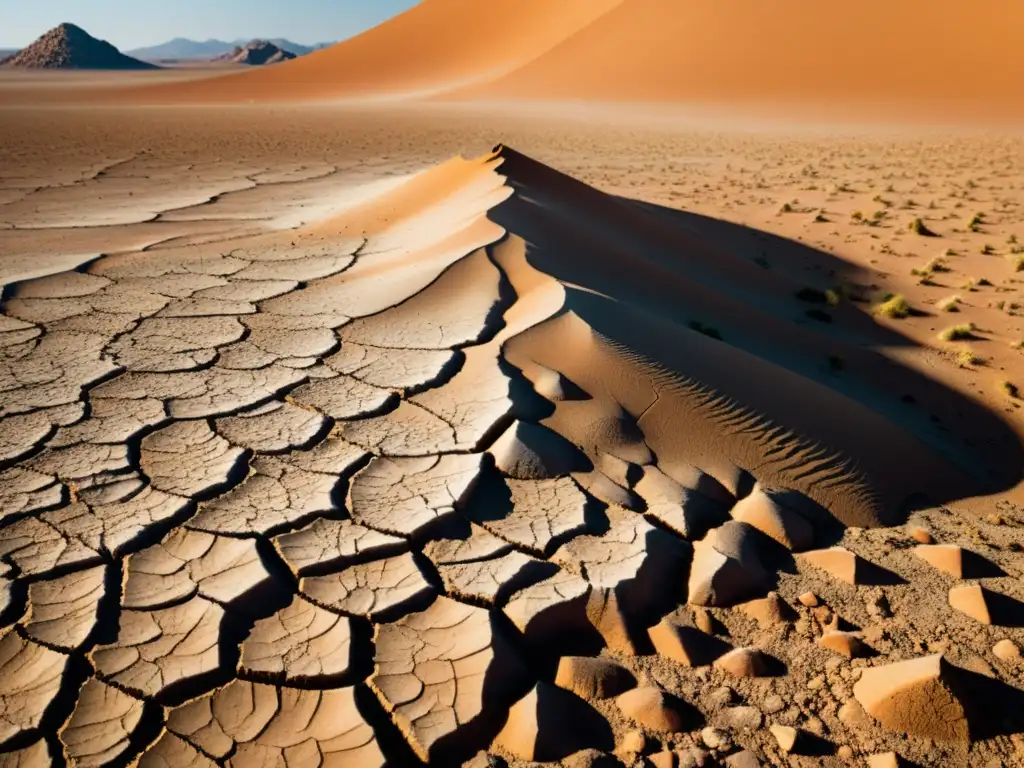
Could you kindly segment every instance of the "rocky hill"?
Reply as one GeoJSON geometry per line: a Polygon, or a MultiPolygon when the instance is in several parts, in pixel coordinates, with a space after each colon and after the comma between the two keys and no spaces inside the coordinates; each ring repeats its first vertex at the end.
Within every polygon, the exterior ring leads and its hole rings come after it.
{"type": "Polygon", "coordinates": [[[223,61],[255,66],[272,64],[296,58],[296,54],[281,48],[268,40],[254,40],[242,46],[238,46],[234,50],[215,59],[217,61],[223,61]]]}
{"type": "Polygon", "coordinates": [[[100,70],[155,69],[154,65],[126,56],[108,42],[94,38],[82,29],[72,24],[64,23],[49,31],[30,45],[14,55],[0,62],[0,66],[39,69],[96,69],[100,70]]]}

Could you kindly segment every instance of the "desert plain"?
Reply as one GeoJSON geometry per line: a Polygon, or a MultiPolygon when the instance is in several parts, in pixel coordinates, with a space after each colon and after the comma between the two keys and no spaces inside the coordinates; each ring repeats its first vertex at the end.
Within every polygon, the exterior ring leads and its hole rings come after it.
{"type": "Polygon", "coordinates": [[[771,15],[742,0],[681,7],[663,0],[431,1],[339,46],[256,71],[34,72],[0,69],[0,398],[0,765],[9,766],[645,766],[1024,766],[1024,116],[1020,110],[1024,65],[1012,55],[1015,9],[982,1],[964,26],[961,4],[869,1],[843,13],[786,0],[771,15]]]}

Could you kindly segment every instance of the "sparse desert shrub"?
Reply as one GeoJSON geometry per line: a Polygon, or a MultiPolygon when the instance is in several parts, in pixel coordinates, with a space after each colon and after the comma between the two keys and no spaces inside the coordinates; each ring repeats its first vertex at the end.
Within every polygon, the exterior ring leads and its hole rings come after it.
{"type": "Polygon", "coordinates": [[[835,289],[829,289],[824,292],[825,300],[828,306],[834,308],[838,307],[842,299],[842,291],[840,287],[835,289]]]}
{"type": "Polygon", "coordinates": [[[875,306],[875,313],[879,315],[893,319],[900,319],[908,317],[911,313],[911,308],[905,297],[897,294],[875,306]]]}
{"type": "Polygon", "coordinates": [[[984,244],[981,249],[981,253],[984,255],[992,255],[995,253],[995,249],[989,244],[984,244]]]}
{"type": "Polygon", "coordinates": [[[1024,255],[1017,255],[1011,260],[1011,264],[1014,272],[1024,272],[1024,255]]]}
{"type": "Polygon", "coordinates": [[[991,288],[992,284],[987,278],[982,278],[977,281],[977,285],[985,287],[986,286],[991,288]]]}
{"type": "Polygon", "coordinates": [[[1007,380],[999,381],[999,386],[1002,392],[1003,392],[1009,397],[1013,399],[1021,399],[1021,393],[1019,387],[1015,384],[1007,380]]]}
{"type": "Polygon", "coordinates": [[[960,296],[955,295],[939,302],[937,306],[941,311],[953,313],[959,311],[959,307],[961,300],[960,296]]]}
{"type": "Polygon", "coordinates": [[[856,222],[861,222],[865,219],[863,212],[858,210],[851,213],[851,219],[856,222]]]}
{"type": "Polygon", "coordinates": [[[976,329],[973,323],[957,324],[944,330],[939,334],[939,338],[944,341],[957,341],[975,338],[974,332],[976,329]]]}
{"type": "Polygon", "coordinates": [[[780,209],[780,213],[789,213],[793,212],[794,208],[791,204],[787,202],[782,205],[780,209]]]}
{"type": "Polygon", "coordinates": [[[984,364],[984,359],[969,349],[964,349],[957,354],[957,364],[962,368],[966,368],[974,366],[980,366],[984,364]]]}
{"type": "Polygon", "coordinates": [[[968,229],[974,232],[980,231],[980,227],[983,222],[984,218],[984,214],[979,212],[974,215],[970,220],[968,224],[968,229]]]}
{"type": "Polygon", "coordinates": [[[921,218],[915,218],[910,222],[909,229],[916,235],[928,237],[935,237],[937,236],[935,232],[929,229],[921,218]]]}
{"type": "Polygon", "coordinates": [[[944,251],[943,256],[947,258],[955,256],[956,254],[955,250],[951,248],[948,248],[944,251]]]}

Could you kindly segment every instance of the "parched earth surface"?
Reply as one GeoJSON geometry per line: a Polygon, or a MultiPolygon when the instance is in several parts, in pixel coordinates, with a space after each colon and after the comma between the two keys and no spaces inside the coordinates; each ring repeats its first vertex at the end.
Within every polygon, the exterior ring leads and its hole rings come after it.
{"type": "MultiPolygon", "coordinates": [[[[813,330],[777,339],[780,318],[802,312],[794,279],[728,260],[664,216],[583,186],[507,149],[478,161],[452,161],[316,226],[270,235],[105,256],[76,269],[7,286],[0,321],[0,752],[0,765],[285,766],[530,765],[846,765],[1024,765],[1021,550],[1024,511],[1008,502],[975,516],[947,506],[966,495],[1009,488],[1021,467],[1012,441],[995,439],[1001,423],[954,401],[993,442],[967,446],[893,409],[901,389],[870,385],[877,364],[856,348],[877,330],[850,305],[835,310],[838,331],[828,340],[867,373],[835,384],[813,330]],[[700,321],[669,306],[671,296],[694,307],[700,321]]],[[[940,408],[940,390],[888,367],[887,378],[940,408]]]]}

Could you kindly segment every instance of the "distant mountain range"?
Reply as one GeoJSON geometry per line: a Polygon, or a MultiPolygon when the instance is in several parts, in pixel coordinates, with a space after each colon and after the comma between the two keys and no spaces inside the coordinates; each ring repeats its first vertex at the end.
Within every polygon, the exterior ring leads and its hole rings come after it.
{"type": "Polygon", "coordinates": [[[26,48],[0,61],[0,66],[31,69],[94,69],[99,70],[156,69],[155,65],[124,55],[108,42],[93,37],[74,24],[64,23],[50,30],[26,48]]]}
{"type": "MultiPolygon", "coordinates": [[[[236,48],[245,46],[252,41],[242,39],[231,42],[214,39],[203,41],[196,41],[184,38],[176,38],[163,44],[131,50],[126,53],[136,58],[150,61],[171,60],[211,60],[232,53],[236,48]]],[[[297,56],[301,56],[334,44],[332,43],[321,43],[310,46],[300,44],[281,38],[272,38],[264,41],[297,56]]]]}

